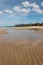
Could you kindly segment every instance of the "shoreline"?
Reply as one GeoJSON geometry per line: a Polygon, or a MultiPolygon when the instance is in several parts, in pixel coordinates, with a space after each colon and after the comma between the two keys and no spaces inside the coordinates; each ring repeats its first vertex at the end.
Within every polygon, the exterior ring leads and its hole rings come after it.
{"type": "Polygon", "coordinates": [[[14,27],[4,28],[0,28],[0,34],[7,34],[8,33],[7,30],[28,30],[32,31],[32,30],[36,32],[37,30],[37,33],[43,33],[43,27],[37,26],[38,27],[34,26],[30,26],[28,27],[14,27]]]}
{"type": "Polygon", "coordinates": [[[43,31],[43,27],[41,26],[42,27],[38,26],[31,26],[27,27],[13,27],[9,29],[14,30],[39,30],[43,31]]]}

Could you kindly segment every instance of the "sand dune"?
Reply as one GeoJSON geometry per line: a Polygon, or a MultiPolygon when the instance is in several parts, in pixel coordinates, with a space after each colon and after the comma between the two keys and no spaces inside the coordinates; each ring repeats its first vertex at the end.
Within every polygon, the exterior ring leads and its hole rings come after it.
{"type": "Polygon", "coordinates": [[[43,65],[43,41],[39,40],[35,40],[31,41],[26,39],[16,40],[18,41],[10,40],[12,41],[8,40],[1,39],[0,42],[0,65],[43,65]],[[1,42],[1,40],[2,40],[2,41],[1,42]]]}

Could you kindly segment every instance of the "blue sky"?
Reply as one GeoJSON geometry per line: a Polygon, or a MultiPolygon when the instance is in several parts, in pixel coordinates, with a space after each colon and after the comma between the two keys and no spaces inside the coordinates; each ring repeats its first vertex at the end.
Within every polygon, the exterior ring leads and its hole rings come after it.
{"type": "Polygon", "coordinates": [[[0,26],[6,26],[18,24],[21,24],[24,23],[22,24],[26,23],[30,23],[43,22],[43,0],[0,0],[0,26]]]}

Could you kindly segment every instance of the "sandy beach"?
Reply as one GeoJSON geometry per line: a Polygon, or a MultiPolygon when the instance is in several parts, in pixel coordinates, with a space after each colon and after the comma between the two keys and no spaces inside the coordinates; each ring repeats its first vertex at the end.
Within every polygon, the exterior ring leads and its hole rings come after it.
{"type": "MultiPolygon", "coordinates": [[[[25,38],[21,38],[17,40],[18,39],[14,40],[14,38],[12,39],[9,38],[10,36],[9,35],[11,34],[8,35],[8,32],[6,31],[6,29],[0,29],[0,65],[43,65],[43,39],[34,39],[33,40],[31,39],[29,40],[29,39],[27,39],[26,37],[25,38]],[[3,35],[7,35],[3,37],[3,35]],[[4,34],[2,35],[2,34],[4,34]],[[6,33],[7,33],[7,34],[6,33]],[[9,37],[8,37],[9,36],[9,37]]],[[[12,33],[11,35],[13,34],[13,36],[11,36],[12,37],[15,35],[12,33]]],[[[11,29],[14,29],[15,31],[16,29],[12,28],[11,29]]],[[[23,34],[26,33],[24,32],[23,34]]],[[[23,29],[23,28],[22,28],[23,29]]],[[[42,28],[41,28],[42,29],[42,28]]],[[[17,30],[18,30],[18,29],[17,30]]],[[[43,34],[42,34],[43,35],[43,34]]]]}
{"type": "Polygon", "coordinates": [[[33,26],[31,27],[17,27],[5,28],[0,28],[0,34],[7,34],[7,31],[5,30],[34,30],[36,34],[37,33],[43,34],[43,27],[37,26],[33,26]]]}
{"type": "Polygon", "coordinates": [[[13,27],[9,29],[16,30],[38,30],[43,31],[43,27],[41,26],[31,26],[27,27],[13,27]]]}
{"type": "Polygon", "coordinates": [[[0,0],[0,65],[43,65],[43,0],[0,0]]]}

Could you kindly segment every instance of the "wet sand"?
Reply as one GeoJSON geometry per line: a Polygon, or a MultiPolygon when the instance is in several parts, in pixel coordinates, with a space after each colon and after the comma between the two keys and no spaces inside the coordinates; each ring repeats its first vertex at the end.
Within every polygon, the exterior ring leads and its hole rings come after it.
{"type": "Polygon", "coordinates": [[[6,29],[0,29],[0,34],[7,34],[6,29]]]}
{"type": "MultiPolygon", "coordinates": [[[[10,39],[5,39],[1,37],[0,38],[0,65],[43,65],[43,40],[38,40],[40,39],[35,40],[37,39],[33,40],[30,40],[26,38],[23,38],[22,40],[22,38],[18,40],[10,39]]],[[[3,34],[5,34],[4,32],[3,34]]],[[[3,31],[2,30],[2,32],[3,32],[3,31]]]]}
{"type": "Polygon", "coordinates": [[[30,41],[26,39],[16,41],[12,40],[6,41],[8,40],[5,41],[4,39],[0,41],[0,65],[43,65],[43,41],[39,40],[30,41]]]}

